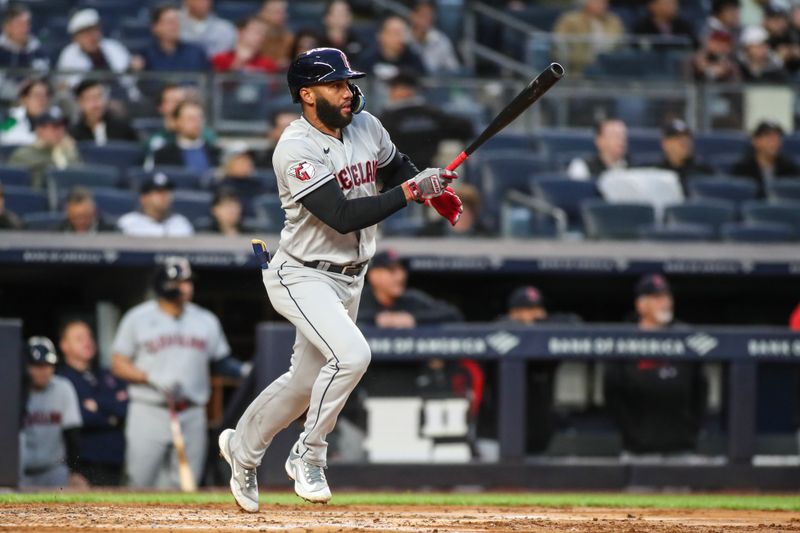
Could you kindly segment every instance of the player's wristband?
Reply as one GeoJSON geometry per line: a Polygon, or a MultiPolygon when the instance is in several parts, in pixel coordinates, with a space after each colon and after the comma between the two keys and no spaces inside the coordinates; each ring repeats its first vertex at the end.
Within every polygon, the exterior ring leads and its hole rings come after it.
{"type": "Polygon", "coordinates": [[[417,183],[410,180],[403,183],[402,186],[406,199],[410,201],[414,201],[418,203],[422,203],[422,193],[417,183]]]}

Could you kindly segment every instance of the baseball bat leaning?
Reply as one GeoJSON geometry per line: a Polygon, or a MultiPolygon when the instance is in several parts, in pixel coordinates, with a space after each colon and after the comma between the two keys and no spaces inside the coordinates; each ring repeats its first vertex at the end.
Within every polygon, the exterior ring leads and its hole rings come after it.
{"type": "Polygon", "coordinates": [[[170,427],[172,435],[173,444],[178,458],[178,466],[179,480],[181,491],[186,492],[194,492],[197,488],[186,454],[185,442],[176,411],[173,398],[170,395],[167,399],[168,403],[170,419],[170,427]]]}
{"type": "Polygon", "coordinates": [[[446,168],[450,170],[455,170],[476,150],[488,140],[503,129],[534,103],[564,76],[566,70],[558,63],[552,63],[534,79],[502,110],[473,142],[452,161],[446,168]]]}

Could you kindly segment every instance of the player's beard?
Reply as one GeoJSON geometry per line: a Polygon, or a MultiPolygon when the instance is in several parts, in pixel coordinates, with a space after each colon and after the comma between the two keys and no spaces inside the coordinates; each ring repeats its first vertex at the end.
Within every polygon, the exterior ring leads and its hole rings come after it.
{"type": "Polygon", "coordinates": [[[341,107],[334,106],[325,99],[321,98],[317,100],[316,112],[319,119],[325,126],[333,130],[344,128],[351,123],[353,116],[352,112],[343,115],[341,107]]]}

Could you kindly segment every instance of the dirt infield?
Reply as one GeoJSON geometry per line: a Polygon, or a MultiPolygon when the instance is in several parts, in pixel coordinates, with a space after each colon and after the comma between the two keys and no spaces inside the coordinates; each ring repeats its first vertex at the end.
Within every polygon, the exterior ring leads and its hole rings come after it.
{"type": "Polygon", "coordinates": [[[180,531],[215,532],[226,530],[253,531],[274,531],[293,530],[311,532],[357,531],[505,531],[630,533],[647,532],[667,533],[754,532],[800,532],[800,514],[787,512],[704,510],[673,510],[641,509],[494,507],[490,508],[423,506],[353,506],[265,505],[259,514],[249,514],[239,511],[233,503],[229,505],[188,505],[52,504],[13,504],[0,506],[0,531],[47,532],[121,531],[126,532],[180,531]]]}

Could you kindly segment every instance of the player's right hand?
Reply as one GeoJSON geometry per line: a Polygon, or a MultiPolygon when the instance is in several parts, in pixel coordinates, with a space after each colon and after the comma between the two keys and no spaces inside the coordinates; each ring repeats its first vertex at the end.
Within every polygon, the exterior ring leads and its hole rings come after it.
{"type": "Polygon", "coordinates": [[[181,387],[180,383],[176,381],[162,380],[152,378],[148,380],[148,384],[167,398],[173,401],[179,401],[181,398],[181,387]]]}
{"type": "Polygon", "coordinates": [[[422,202],[439,196],[443,193],[445,189],[453,180],[459,178],[455,172],[446,169],[432,168],[427,168],[403,184],[403,189],[406,194],[406,198],[418,202],[422,202]]]}

